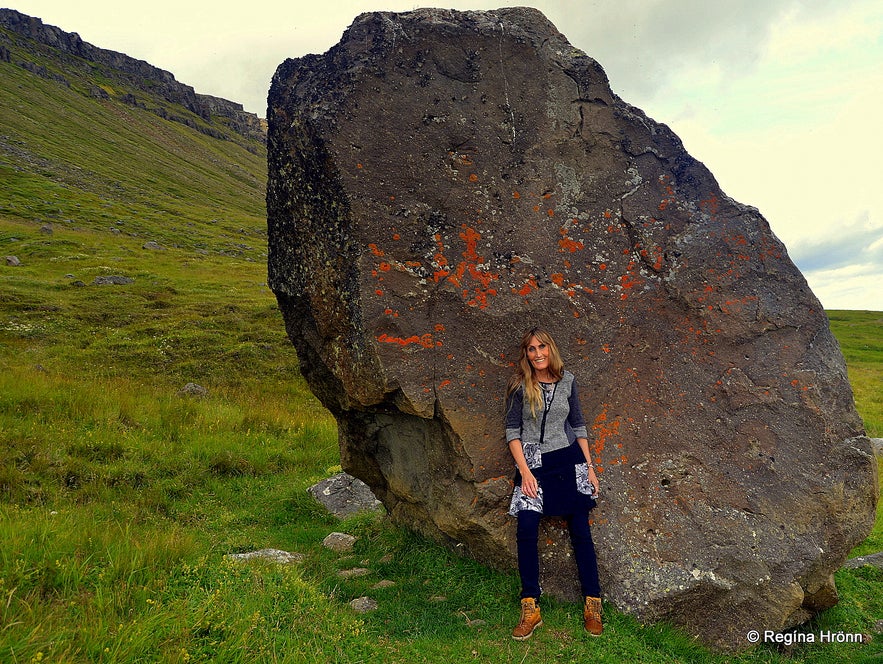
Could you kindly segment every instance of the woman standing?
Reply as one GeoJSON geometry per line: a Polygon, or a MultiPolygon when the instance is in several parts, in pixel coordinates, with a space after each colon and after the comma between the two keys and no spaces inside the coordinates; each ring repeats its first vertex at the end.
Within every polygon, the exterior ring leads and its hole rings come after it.
{"type": "Polygon", "coordinates": [[[559,516],[566,518],[577,564],[584,599],[584,627],[593,637],[602,634],[600,589],[595,551],[588,522],[588,514],[598,494],[598,483],[589,449],[586,426],[581,411],[574,376],[564,369],[557,347],[550,334],[538,328],[532,328],[522,338],[518,365],[509,385],[506,402],[506,438],[517,468],[509,514],[518,517],[517,538],[518,563],[521,580],[521,618],[512,635],[515,640],[526,640],[542,622],[537,602],[540,595],[538,541],[539,523],[542,516],[559,516]]]}

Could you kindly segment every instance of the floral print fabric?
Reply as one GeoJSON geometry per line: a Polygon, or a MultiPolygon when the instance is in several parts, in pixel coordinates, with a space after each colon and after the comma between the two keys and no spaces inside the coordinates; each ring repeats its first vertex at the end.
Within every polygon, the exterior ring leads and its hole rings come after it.
{"type": "Polygon", "coordinates": [[[580,493],[587,495],[594,498],[595,496],[595,492],[594,487],[589,480],[588,473],[588,462],[575,465],[577,489],[580,493]]]}
{"type": "Polygon", "coordinates": [[[533,511],[543,513],[543,492],[542,487],[538,487],[538,497],[532,498],[523,493],[520,485],[515,487],[510,503],[510,507],[508,513],[511,516],[517,516],[518,512],[524,510],[533,511]]]}

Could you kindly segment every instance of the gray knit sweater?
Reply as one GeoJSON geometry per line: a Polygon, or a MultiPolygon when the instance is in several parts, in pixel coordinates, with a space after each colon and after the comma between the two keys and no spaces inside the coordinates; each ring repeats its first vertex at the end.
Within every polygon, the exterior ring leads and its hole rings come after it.
{"type": "Polygon", "coordinates": [[[574,375],[565,370],[562,379],[555,385],[550,407],[537,410],[536,417],[532,415],[529,402],[524,399],[524,390],[522,385],[507,398],[505,423],[507,443],[519,438],[523,445],[531,443],[540,445],[540,452],[549,452],[567,447],[577,438],[588,438],[587,429],[581,410],[574,375]]]}

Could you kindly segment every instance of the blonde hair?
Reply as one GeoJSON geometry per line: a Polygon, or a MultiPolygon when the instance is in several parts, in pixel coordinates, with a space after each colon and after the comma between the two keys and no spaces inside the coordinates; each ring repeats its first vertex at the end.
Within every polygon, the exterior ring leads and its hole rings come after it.
{"type": "Polygon", "coordinates": [[[536,419],[538,410],[542,411],[544,407],[542,393],[534,369],[527,356],[527,350],[530,345],[531,339],[535,337],[542,343],[546,344],[548,355],[548,371],[555,382],[559,381],[563,376],[563,363],[557,346],[549,333],[538,327],[533,327],[526,332],[521,340],[519,357],[514,374],[509,381],[507,397],[523,386],[525,398],[529,403],[532,416],[536,419]]]}

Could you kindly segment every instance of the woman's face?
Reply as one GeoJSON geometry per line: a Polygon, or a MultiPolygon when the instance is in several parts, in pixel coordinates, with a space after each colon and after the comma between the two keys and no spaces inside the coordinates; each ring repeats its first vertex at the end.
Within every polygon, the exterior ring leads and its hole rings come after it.
{"type": "Polygon", "coordinates": [[[529,341],[526,351],[528,359],[535,372],[542,372],[549,367],[549,347],[537,337],[533,336],[529,341]]]}

